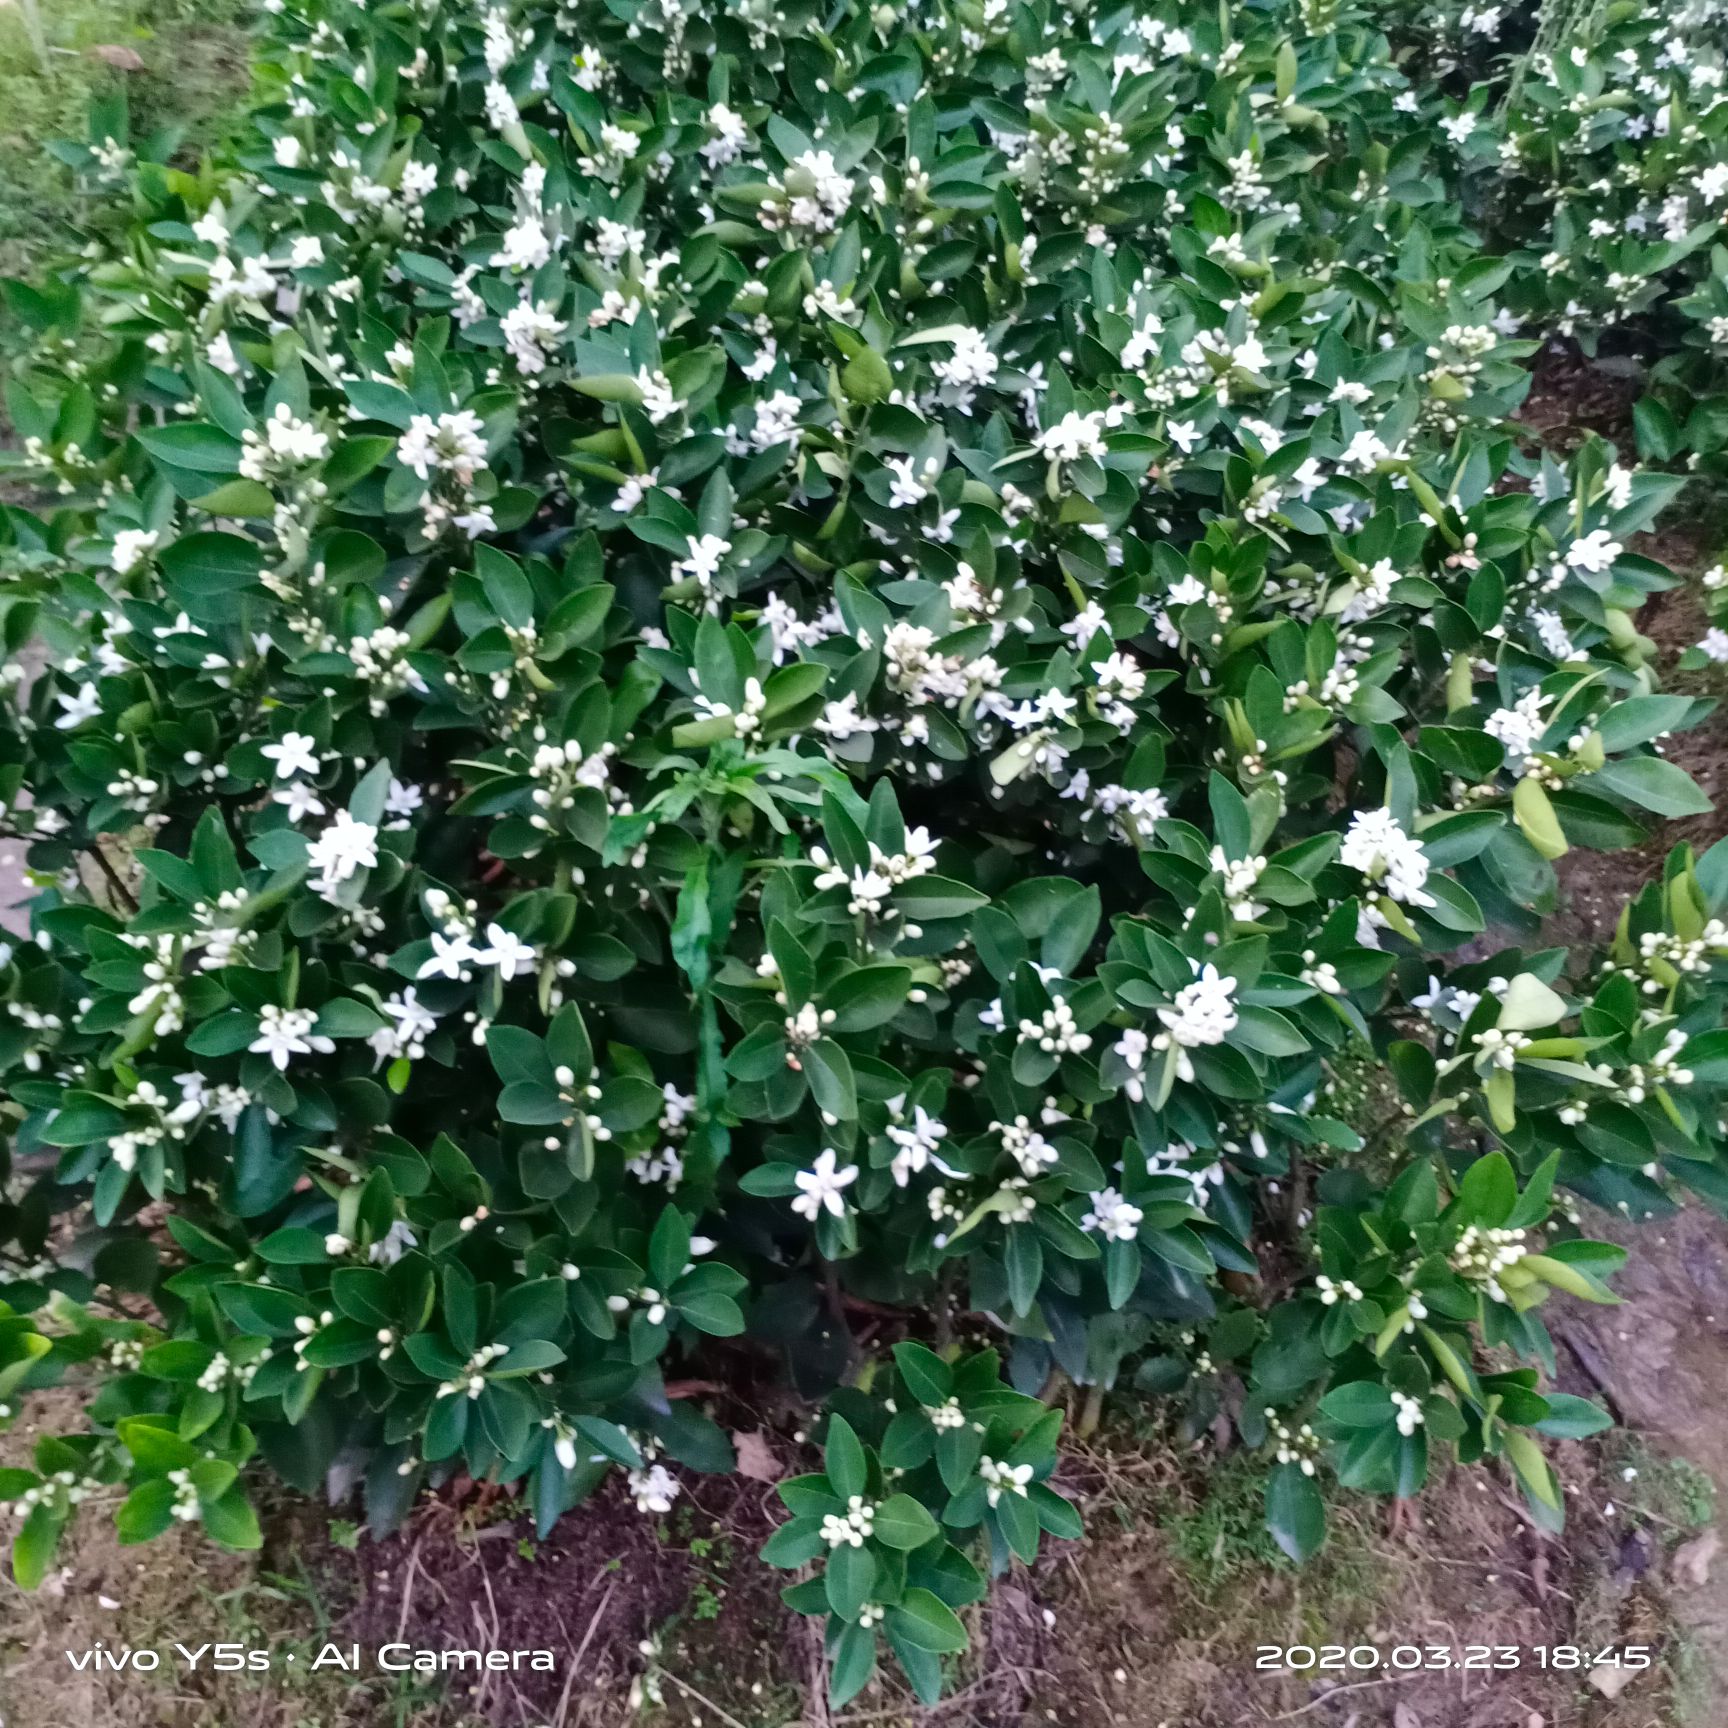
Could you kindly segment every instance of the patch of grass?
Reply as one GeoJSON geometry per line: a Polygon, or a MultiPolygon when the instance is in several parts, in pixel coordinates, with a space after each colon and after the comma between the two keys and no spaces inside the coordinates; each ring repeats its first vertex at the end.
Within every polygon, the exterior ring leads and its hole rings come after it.
{"type": "Polygon", "coordinates": [[[1657,1453],[1634,1434],[1622,1437],[1608,1475],[1609,1487],[1629,1510],[1649,1516],[1672,1541],[1683,1540],[1687,1535],[1710,1526],[1716,1515],[1716,1486],[1709,1474],[1685,1456],[1657,1453]]]}
{"type": "Polygon", "coordinates": [[[1185,1571],[1198,1593],[1208,1598],[1245,1574],[1288,1569],[1291,1565],[1266,1528],[1263,1503],[1264,1473],[1243,1458],[1223,1461],[1196,1498],[1167,1511],[1160,1522],[1172,1557],[1185,1571]]]}
{"type": "Polygon", "coordinates": [[[1264,1509],[1265,1469],[1261,1463],[1240,1454],[1223,1459],[1191,1492],[1191,1496],[1161,1516],[1160,1527],[1170,1556],[1201,1604],[1215,1604],[1239,1590],[1248,1600],[1257,1600],[1271,1574],[1300,1572],[1304,1612],[1325,1629],[1349,1621],[1380,1592],[1384,1567],[1368,1547],[1349,1507],[1329,1506],[1329,1540],[1319,1556],[1299,1570],[1279,1548],[1266,1527],[1264,1509]]]}
{"type": "Polygon", "coordinates": [[[93,98],[125,94],[135,140],[167,127],[183,132],[179,152],[189,161],[219,137],[246,90],[245,0],[34,0],[12,0],[0,6],[0,275],[26,274],[42,259],[72,244],[82,211],[69,172],[46,152],[53,140],[85,136],[87,111],[93,98]]]}

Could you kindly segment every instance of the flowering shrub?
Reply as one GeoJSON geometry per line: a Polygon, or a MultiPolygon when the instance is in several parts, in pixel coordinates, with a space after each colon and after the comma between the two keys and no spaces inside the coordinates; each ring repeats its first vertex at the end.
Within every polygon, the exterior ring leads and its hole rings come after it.
{"type": "Polygon", "coordinates": [[[1444,0],[1407,9],[1398,23],[1404,61],[1421,85],[1410,99],[1455,146],[1466,202],[1481,212],[1512,269],[1506,287],[1509,329],[1571,340],[1593,355],[1600,343],[1648,362],[1655,393],[1640,408],[1641,453],[1664,462],[1684,454],[1718,469],[1728,430],[1722,390],[1728,353],[1728,253],[1722,248],[1728,211],[1728,72],[1721,43],[1722,0],[1668,6],[1633,0],[1605,7],[1553,0],[1538,7],[1444,0]]]}
{"type": "Polygon", "coordinates": [[[25,1386],[100,1361],[87,1435],[48,1440],[0,1489],[23,1508],[16,1572],[37,1580],[78,1498],[116,1492],[129,1541],[194,1518],[230,1545],[259,1539],[237,1473],[256,1451],[297,1484],[362,1465],[375,1528],[459,1469],[519,1485],[543,1529],[616,1469],[645,1515],[675,1502],[678,1465],[730,1469],[724,1385],[779,1365],[830,1406],[822,1474],[788,1481],[771,1563],[809,1569],[787,1600],[825,1619],[837,1700],[864,1685],[884,1644],[928,1697],[983,1577],[1079,1526],[1056,1490],[1057,1388],[1137,1376],[1266,1456],[1271,1528],[1300,1557],[1324,1536],[1321,1483],[1414,1494],[1435,1445],[1506,1463],[1542,1517],[1561,1506],[1538,1436],[1589,1431],[1601,1413],[1541,1388],[1548,1295],[1603,1301],[1619,1250],[1577,1238],[1568,1190],[1646,1210],[1715,1157],[1719,866],[1685,860],[1641,900],[1595,999],[1569,992],[1560,951],[1443,961],[1494,928],[1533,933],[1568,847],[1615,847],[1707,802],[1658,744],[1700,705],[1658,691],[1632,614],[1670,575],[1627,548],[1677,488],[1593,441],[1566,467],[1520,457],[1501,424],[1526,382],[1494,297],[1509,267],[1480,256],[1370,8],[1267,5],[1067,14],[958,4],[909,24],[888,7],[465,6],[377,11],[295,0],[270,21],[260,105],[236,158],[198,174],[138,167],[131,225],[13,303],[38,336],[11,396],[23,472],[56,502],[4,511],[6,647],[42,642],[47,669],[14,680],[0,785],[41,886],[7,973],[3,1061],[15,1122],[6,1293],[25,1386]],[[1328,1108],[1340,1074],[1367,1066],[1408,1101],[1388,1125],[1328,1108]],[[92,1307],[105,1286],[149,1291],[151,1322],[92,1307]]]}

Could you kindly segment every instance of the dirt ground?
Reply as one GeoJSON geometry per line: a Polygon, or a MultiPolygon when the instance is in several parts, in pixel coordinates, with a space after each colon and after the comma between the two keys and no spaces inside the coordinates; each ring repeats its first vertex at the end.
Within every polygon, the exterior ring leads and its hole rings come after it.
{"type": "MultiPolygon", "coordinates": [[[[1624,1305],[1555,1313],[1562,1388],[1604,1401],[1621,1423],[1607,1435],[1555,1448],[1569,1509],[1562,1538],[1535,1529],[1508,1483],[1476,1469],[1445,1475],[1409,1508],[1341,1499],[1324,1556],[1303,1570],[1284,1563],[1260,1528],[1258,1476],[1249,1462],[1178,1444],[1151,1400],[1112,1398],[1097,1437],[1070,1449],[1061,1484],[1084,1506],[1088,1536],[1006,1579],[972,1620],[973,1651],[955,1669],[951,1698],[928,1714],[881,1680],[832,1718],[820,1703],[820,1649],[809,1625],[786,1611],[754,1553],[775,1517],[771,1481],[690,1477],[670,1518],[642,1519],[615,1482],[539,1542],[513,1502],[470,1484],[421,1506],[402,1533],[373,1542],[352,1506],[279,1505],[256,1560],[222,1556],[194,1536],[123,1550],[99,1516],[84,1520],[60,1571],[34,1599],[0,1583],[0,1728],[620,1728],[627,1722],[695,1728],[831,1728],[928,1724],[936,1728],[1273,1728],[1723,1728],[1728,1722],[1728,1553],[1720,1553],[1716,1511],[1728,1498],[1728,1225],[1700,1209],[1621,1234],[1636,1250],[1618,1281],[1624,1305]],[[1256,1669],[1257,1645],[1368,1646],[1514,1647],[1516,1668],[1290,1674],[1256,1669]],[[63,1652],[223,1639],[271,1652],[264,1675],[74,1673],[63,1652]],[[431,1648],[552,1649],[555,1671],[428,1680],[378,1675],[368,1652],[392,1640],[431,1648]],[[1649,1646],[1649,1669],[1544,1667],[1539,1650],[1649,1646]],[[327,1640],[363,1649],[359,1676],[311,1667],[327,1640]]],[[[1627,856],[1567,859],[1552,940],[1581,943],[1605,932],[1630,878],[1648,876],[1678,838],[1702,847],[1728,827],[1728,708],[1669,747],[1719,804],[1719,814],[1672,826],[1627,856]]],[[[1595,427],[1625,446],[1635,379],[1563,358],[1545,363],[1524,421],[1541,440],[1563,449],[1595,427]]],[[[1669,663],[1703,628],[1696,595],[1683,588],[1654,600],[1639,622],[1669,663]]],[[[1648,550],[1682,570],[1697,570],[1717,550],[1695,509],[1648,550]]],[[[779,1417],[752,1451],[762,1478],[814,1465],[779,1417]]],[[[0,1464],[19,1455],[28,1427],[0,1441],[0,1464]]],[[[52,1429],[58,1397],[32,1419],[52,1429]]]]}

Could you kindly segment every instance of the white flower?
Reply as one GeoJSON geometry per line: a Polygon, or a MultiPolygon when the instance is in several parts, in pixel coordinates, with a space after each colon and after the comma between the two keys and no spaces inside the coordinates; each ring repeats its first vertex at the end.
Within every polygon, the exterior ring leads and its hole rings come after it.
{"type": "Polygon", "coordinates": [[[743,117],[723,103],[717,102],[710,106],[706,116],[706,122],[714,135],[701,147],[701,154],[712,168],[726,166],[741,155],[748,140],[748,133],[743,117]]]}
{"type": "Polygon", "coordinates": [[[1510,708],[1500,708],[1483,723],[1483,731],[1503,745],[1508,769],[1515,773],[1520,771],[1547,728],[1541,712],[1548,700],[1538,687],[1533,687],[1510,708]]]}
{"type": "Polygon", "coordinates": [[[1059,461],[1074,461],[1086,456],[1101,457],[1107,453],[1103,432],[1106,416],[1101,412],[1086,414],[1070,410],[1056,425],[1041,432],[1038,439],[1038,447],[1046,456],[1059,461]]]}
{"type": "Polygon", "coordinates": [[[1001,363],[982,333],[968,328],[955,335],[952,358],[932,364],[932,372],[952,393],[969,399],[970,390],[979,387],[987,387],[995,381],[1001,363]]]}
{"type": "Polygon", "coordinates": [[[797,419],[803,405],[796,395],[784,390],[777,390],[772,396],[756,405],[754,424],[747,437],[750,449],[761,452],[798,439],[797,419]]]}
{"type": "Polygon", "coordinates": [[[229,235],[222,204],[218,201],[192,223],[192,231],[199,241],[220,248],[226,245],[229,235]]]}
{"type": "Polygon", "coordinates": [[[487,84],[484,94],[484,105],[488,121],[494,130],[501,132],[519,121],[519,111],[507,88],[500,82],[495,80],[487,84]]]}
{"type": "Polygon", "coordinates": [[[886,1129],[887,1136],[898,1148],[890,1169],[896,1186],[905,1187],[912,1175],[923,1171],[937,1152],[941,1141],[947,1136],[948,1129],[942,1122],[928,1115],[922,1106],[916,1106],[911,1125],[893,1124],[886,1129]]]}
{"type": "Polygon", "coordinates": [[[250,1052],[268,1056],[279,1072],[286,1071],[291,1056],[311,1053],[330,1054],[336,1048],[332,1039],[313,1032],[317,1017],[314,1011],[266,1004],[259,1011],[260,1026],[258,1036],[248,1047],[250,1052]]]}
{"type": "Polygon", "coordinates": [[[1090,1210],[1082,1220],[1082,1228],[1099,1233],[1108,1240],[1133,1241],[1144,1215],[1143,1210],[1125,1200],[1114,1188],[1107,1187],[1090,1195],[1090,1210]]]}
{"type": "Polygon", "coordinates": [[[424,1056],[424,1038],[436,1029],[437,1020],[419,1001],[414,986],[408,985],[401,993],[392,995],[380,1005],[393,1024],[383,1025],[368,1038],[369,1046],[385,1061],[404,1056],[416,1061],[424,1056]]]}
{"type": "Polygon", "coordinates": [[[522,372],[530,377],[545,370],[547,350],[554,348],[568,324],[524,300],[505,314],[500,323],[506,346],[522,372]]]}
{"type": "Polygon", "coordinates": [[[645,1469],[629,1470],[627,1477],[628,1487],[638,1511],[644,1515],[668,1513],[680,1490],[680,1485],[661,1464],[655,1463],[645,1469]]]}
{"type": "Polygon", "coordinates": [[[1378,883],[1391,898],[1404,904],[1432,908],[1437,902],[1423,889],[1429,873],[1429,862],[1420,841],[1407,834],[1388,809],[1382,808],[1356,812],[1340,849],[1340,862],[1349,868],[1359,870],[1373,882],[1378,883]]]}
{"type": "Polygon", "coordinates": [[[1598,574],[1607,571],[1622,554],[1625,548],[1612,537],[1606,529],[1598,529],[1572,542],[1566,553],[1565,561],[1572,568],[1598,574]]]}
{"type": "Polygon", "coordinates": [[[418,1246],[418,1237],[405,1220],[395,1219],[385,1236],[372,1244],[368,1251],[368,1258],[373,1264],[394,1265],[408,1249],[418,1246]]]}
{"type": "Polygon", "coordinates": [[[868,733],[878,729],[878,721],[859,712],[857,692],[849,692],[843,700],[828,703],[815,723],[816,730],[838,742],[843,742],[856,734],[868,733]]]}
{"type": "Polygon", "coordinates": [[[475,473],[487,467],[486,450],[481,419],[472,409],[441,413],[436,419],[424,414],[415,414],[397,444],[397,458],[423,480],[428,480],[435,471],[449,471],[464,488],[471,483],[475,473]]]}
{"type": "Polygon", "coordinates": [[[912,457],[886,458],[884,465],[892,476],[890,484],[890,504],[897,509],[915,508],[930,492],[924,480],[914,469],[912,457]]]}
{"type": "Polygon", "coordinates": [[[126,575],[147,559],[158,543],[159,537],[155,531],[125,529],[115,532],[109,563],[117,575],[126,575]]]}
{"type": "Polygon", "coordinates": [[[453,936],[435,932],[429,937],[433,953],[420,967],[416,975],[419,980],[440,976],[453,980],[459,979],[463,974],[463,968],[478,959],[468,933],[459,931],[453,936]]]}
{"type": "Polygon", "coordinates": [[[994,1508],[1005,1494],[1027,1497],[1027,1487],[1033,1476],[1033,1466],[1029,1464],[1013,1465],[996,1461],[986,1456],[979,1459],[978,1471],[986,1485],[986,1497],[989,1505],[994,1508]]]}
{"type": "Polygon", "coordinates": [[[289,731],[278,742],[262,746],[260,754],[275,763],[275,777],[284,781],[300,774],[315,775],[321,770],[322,763],[316,747],[316,740],[310,735],[289,731]]]}
{"type": "Polygon", "coordinates": [[[652,424],[659,425],[681,413],[686,404],[676,396],[664,372],[644,369],[638,372],[636,380],[643,397],[642,405],[652,424]]]}
{"type": "Polygon", "coordinates": [[[292,134],[286,134],[275,139],[273,143],[273,157],[278,166],[293,169],[300,165],[303,153],[303,147],[300,139],[292,134]]]}
{"type": "Polygon", "coordinates": [[[1158,1018],[1175,1044],[1186,1048],[1219,1044],[1236,1025],[1239,1017],[1232,997],[1237,983],[1233,977],[1220,975],[1214,965],[1208,963],[1199,969],[1194,980],[1178,992],[1171,1007],[1157,1009],[1158,1018]]]}
{"type": "Polygon", "coordinates": [[[837,1157],[833,1149],[824,1149],[818,1156],[811,1170],[798,1172],[794,1179],[800,1193],[791,1200],[792,1210],[814,1223],[825,1208],[835,1218],[844,1218],[847,1209],[843,1191],[856,1180],[859,1172],[856,1166],[837,1167],[837,1157]]]}
{"type": "Polygon", "coordinates": [[[476,963],[496,967],[502,981],[512,981],[518,974],[528,972],[536,964],[537,950],[494,921],[486,929],[487,947],[473,951],[471,957],[476,963]]]}
{"type": "Polygon", "coordinates": [[[732,543],[716,535],[706,533],[698,537],[687,538],[688,551],[685,557],[675,561],[672,568],[673,575],[678,578],[693,577],[704,591],[709,589],[725,558],[732,550],[732,543]]]}
{"type": "Polygon", "coordinates": [[[314,883],[315,891],[327,894],[334,886],[350,879],[362,868],[369,869],[377,865],[376,843],[379,831],[375,826],[358,821],[347,810],[338,810],[331,824],[308,846],[308,862],[320,879],[314,883]]]}
{"type": "Polygon", "coordinates": [[[297,826],[309,817],[325,815],[327,807],[312,785],[305,781],[295,780],[288,787],[275,789],[272,801],[287,809],[290,822],[297,826]]]}

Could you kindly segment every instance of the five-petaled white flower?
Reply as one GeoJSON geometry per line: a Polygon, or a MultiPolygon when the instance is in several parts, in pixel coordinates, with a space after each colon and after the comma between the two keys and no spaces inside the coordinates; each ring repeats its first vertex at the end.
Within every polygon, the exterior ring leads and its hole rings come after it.
{"type": "Polygon", "coordinates": [[[798,1172],[794,1179],[800,1192],[791,1202],[794,1211],[815,1223],[824,1208],[835,1218],[844,1218],[847,1208],[842,1194],[856,1179],[859,1172],[855,1165],[838,1168],[836,1152],[825,1148],[818,1156],[811,1170],[798,1172]]]}
{"type": "Polygon", "coordinates": [[[487,947],[473,952],[472,957],[477,963],[495,967],[502,981],[509,981],[531,969],[536,960],[536,949],[494,921],[486,929],[487,947]]]}
{"type": "Polygon", "coordinates": [[[275,764],[275,778],[282,780],[291,779],[299,774],[316,775],[322,766],[315,739],[310,735],[289,730],[278,742],[262,746],[260,754],[275,764]]]}
{"type": "Polygon", "coordinates": [[[267,1056],[279,1072],[286,1071],[291,1056],[315,1053],[331,1054],[335,1047],[332,1038],[314,1033],[317,1016],[311,1009],[285,1008],[275,1004],[266,1004],[259,1010],[259,1034],[248,1047],[250,1052],[267,1056]]]}

